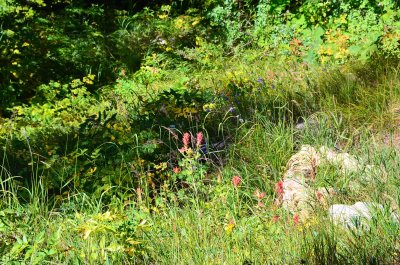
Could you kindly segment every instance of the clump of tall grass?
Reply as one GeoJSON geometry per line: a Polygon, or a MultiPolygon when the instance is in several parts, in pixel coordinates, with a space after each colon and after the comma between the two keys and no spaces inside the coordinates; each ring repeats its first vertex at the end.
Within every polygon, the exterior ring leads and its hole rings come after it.
{"type": "MultiPolygon", "coordinates": [[[[231,139],[226,142],[222,166],[196,176],[203,179],[193,184],[198,192],[194,192],[185,185],[172,192],[167,185],[160,186],[158,191],[151,191],[151,184],[142,178],[140,189],[110,186],[97,197],[72,191],[52,204],[39,171],[32,166],[34,187],[25,191],[29,200],[23,201],[17,195],[17,178],[7,171],[4,162],[0,172],[2,178],[1,189],[4,199],[0,211],[3,244],[4,262],[22,261],[26,262],[97,263],[166,263],[221,264],[267,263],[282,264],[344,264],[353,263],[362,264],[395,263],[399,254],[398,224],[385,215],[372,220],[368,230],[347,230],[332,223],[324,206],[316,207],[310,219],[302,221],[274,204],[276,195],[275,184],[281,178],[290,157],[303,144],[336,148],[346,151],[373,165],[384,168],[385,175],[376,174],[370,179],[363,178],[362,174],[345,175],[334,167],[321,168],[316,177],[318,183],[331,186],[338,191],[338,195],[329,202],[350,204],[356,201],[373,201],[395,210],[399,208],[398,167],[399,153],[395,146],[385,144],[384,137],[394,131],[397,119],[396,102],[399,96],[398,64],[381,61],[378,68],[364,64],[365,68],[340,66],[336,69],[300,68],[301,74],[286,69],[284,74],[269,74],[276,79],[269,82],[264,64],[256,63],[245,75],[256,83],[260,77],[268,89],[262,90],[254,97],[244,97],[243,120],[230,123],[225,120],[217,120],[215,131],[229,130],[231,139]],[[47,237],[40,231],[47,231],[47,237]]],[[[225,77],[217,78],[230,67],[246,69],[246,63],[239,64],[217,69],[212,76],[213,81],[204,80],[198,84],[204,89],[216,88],[225,82],[225,77]]],[[[130,168],[127,162],[120,167],[130,168]]],[[[3,162],[8,159],[4,152],[3,162]]]]}

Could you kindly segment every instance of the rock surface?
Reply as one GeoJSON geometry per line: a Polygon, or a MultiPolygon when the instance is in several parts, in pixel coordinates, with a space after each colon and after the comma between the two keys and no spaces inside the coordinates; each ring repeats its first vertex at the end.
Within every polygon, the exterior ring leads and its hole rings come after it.
{"type": "Polygon", "coordinates": [[[384,211],[384,207],[379,204],[368,202],[358,202],[352,205],[336,204],[330,206],[329,210],[329,214],[332,219],[334,223],[343,225],[348,228],[354,228],[362,226],[368,226],[368,222],[370,221],[372,217],[379,213],[379,210],[382,214],[384,211]]]}
{"type": "Polygon", "coordinates": [[[319,150],[320,156],[324,159],[329,163],[340,168],[341,172],[344,174],[356,172],[360,170],[361,169],[361,165],[354,155],[353,156],[347,153],[338,153],[324,146],[322,146],[319,150]]]}
{"type": "Polygon", "coordinates": [[[282,179],[286,179],[313,180],[315,179],[317,165],[318,167],[320,163],[320,156],[316,150],[316,149],[311,146],[307,145],[303,145],[299,151],[291,157],[287,163],[287,169],[282,179]]]}
{"type": "MultiPolygon", "coordinates": [[[[337,152],[325,146],[323,146],[318,149],[308,145],[303,145],[298,152],[291,157],[287,163],[286,170],[281,181],[277,185],[277,195],[276,203],[293,213],[305,218],[309,215],[317,202],[324,206],[328,206],[329,198],[337,194],[331,187],[324,187],[313,189],[312,184],[316,179],[316,174],[319,166],[325,163],[333,165],[338,168],[340,174],[349,174],[363,171],[366,175],[369,172],[376,171],[376,167],[369,165],[363,166],[357,158],[347,153],[337,152]]],[[[331,205],[330,212],[336,221],[341,216],[347,220],[353,217],[368,217],[370,213],[367,203],[360,203],[354,206],[338,205],[331,205]]]]}

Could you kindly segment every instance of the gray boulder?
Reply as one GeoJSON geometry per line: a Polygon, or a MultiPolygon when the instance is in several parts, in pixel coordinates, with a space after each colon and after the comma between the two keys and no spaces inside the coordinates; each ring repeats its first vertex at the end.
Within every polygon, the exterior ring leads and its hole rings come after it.
{"type": "MultiPolygon", "coordinates": [[[[369,202],[358,202],[352,205],[336,204],[330,206],[329,210],[329,214],[335,224],[340,224],[348,228],[368,227],[368,224],[371,219],[379,214],[384,214],[384,207],[380,204],[369,202]]],[[[397,216],[392,213],[392,218],[397,222],[397,216]]]]}

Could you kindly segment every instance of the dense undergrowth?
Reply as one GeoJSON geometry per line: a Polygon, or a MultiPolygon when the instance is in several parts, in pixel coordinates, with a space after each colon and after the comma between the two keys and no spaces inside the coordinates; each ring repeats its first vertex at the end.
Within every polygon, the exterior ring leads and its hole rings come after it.
{"type": "Polygon", "coordinates": [[[0,142],[1,146],[0,261],[6,264],[371,264],[397,264],[400,258],[399,225],[389,217],[391,211],[398,211],[399,204],[400,114],[400,12],[396,1],[288,1],[217,1],[169,1],[168,5],[159,2],[111,1],[101,4],[96,1],[33,1],[0,0],[0,86],[0,142]],[[336,167],[322,167],[316,174],[316,185],[333,187],[338,193],[330,202],[349,204],[359,201],[372,201],[384,205],[386,211],[372,220],[367,229],[351,230],[332,224],[325,205],[317,207],[310,218],[302,220],[277,205],[275,185],[281,179],[288,159],[303,144],[326,146],[351,153],[364,162],[384,169],[385,174],[377,174],[365,181],[364,172],[344,174],[336,167]]]}

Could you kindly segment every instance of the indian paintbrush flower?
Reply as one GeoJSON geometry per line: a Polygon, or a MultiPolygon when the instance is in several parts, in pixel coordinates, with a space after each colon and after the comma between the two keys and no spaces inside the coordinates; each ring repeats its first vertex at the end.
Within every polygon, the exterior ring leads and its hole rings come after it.
{"type": "Polygon", "coordinates": [[[173,170],[174,173],[177,174],[181,171],[179,167],[174,167],[173,170]]]}
{"type": "Polygon", "coordinates": [[[184,133],[182,141],[185,147],[188,147],[190,142],[190,134],[188,133],[184,133]]]}
{"type": "Polygon", "coordinates": [[[180,153],[184,153],[184,152],[188,151],[189,146],[190,142],[190,134],[186,132],[187,133],[184,133],[182,140],[182,142],[184,146],[182,148],[178,149],[180,153]]]}
{"type": "Polygon", "coordinates": [[[241,181],[241,180],[240,176],[233,176],[232,179],[232,185],[233,183],[234,187],[238,187],[240,185],[241,181]]]}
{"type": "Polygon", "coordinates": [[[276,193],[280,196],[282,196],[284,192],[283,185],[283,181],[280,181],[276,183],[276,187],[275,189],[276,193]]]}
{"type": "Polygon", "coordinates": [[[293,217],[293,221],[295,225],[298,225],[300,222],[300,218],[298,214],[295,214],[293,217]]]}
{"type": "Polygon", "coordinates": [[[198,132],[196,136],[196,146],[198,147],[202,144],[204,137],[202,132],[198,132]]]}

